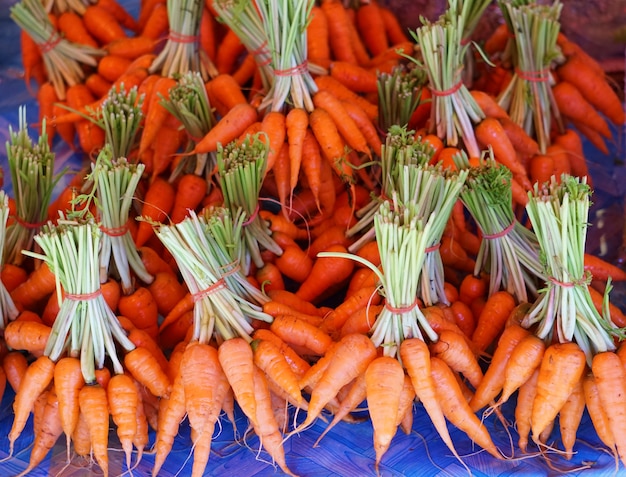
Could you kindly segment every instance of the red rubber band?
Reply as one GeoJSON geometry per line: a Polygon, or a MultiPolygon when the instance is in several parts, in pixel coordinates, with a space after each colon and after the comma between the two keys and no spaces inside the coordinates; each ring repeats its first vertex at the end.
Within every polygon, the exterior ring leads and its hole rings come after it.
{"type": "Polygon", "coordinates": [[[87,301],[96,298],[102,294],[101,289],[98,289],[94,291],[89,293],[73,294],[66,294],[65,297],[66,299],[74,301],[87,301]]]}
{"type": "Polygon", "coordinates": [[[483,238],[486,239],[497,239],[506,236],[514,227],[515,223],[513,220],[513,222],[500,232],[492,234],[483,234],[483,238]]]}
{"type": "Polygon", "coordinates": [[[232,267],[222,273],[221,278],[222,279],[223,279],[239,271],[240,269],[240,265],[238,260],[232,262],[221,267],[220,267],[222,270],[232,267]]]}
{"type": "Polygon", "coordinates": [[[107,235],[113,237],[117,237],[125,235],[128,231],[129,229],[127,224],[122,225],[124,226],[116,227],[112,227],[110,228],[102,226],[102,225],[99,227],[102,232],[107,235]]]}
{"type": "Polygon", "coordinates": [[[391,306],[387,301],[385,304],[385,308],[386,308],[391,312],[395,314],[401,314],[406,313],[411,311],[418,306],[418,298],[416,298],[414,302],[411,304],[407,306],[399,307],[395,307],[391,306]]]}
{"type": "Polygon", "coordinates": [[[61,42],[62,38],[57,32],[53,32],[48,39],[43,43],[39,44],[39,47],[42,54],[45,54],[49,52],[54,48],[61,42]]]}
{"type": "Polygon", "coordinates": [[[192,296],[194,303],[205,297],[213,293],[219,289],[225,286],[225,282],[223,278],[220,279],[208,287],[193,294],[192,296]]]}
{"type": "Polygon", "coordinates": [[[248,219],[242,223],[242,226],[245,227],[249,225],[255,220],[258,215],[260,208],[259,209],[259,204],[257,203],[256,207],[250,215],[248,219]]]}
{"type": "Polygon", "coordinates": [[[515,71],[518,77],[527,81],[534,82],[544,82],[550,80],[550,72],[549,67],[539,71],[524,71],[516,67],[515,71]]]}
{"type": "Polygon", "coordinates": [[[435,251],[439,249],[441,245],[441,242],[439,242],[427,248],[423,251],[425,251],[425,253],[430,253],[435,251]]]}
{"type": "Polygon", "coordinates": [[[187,35],[178,33],[174,31],[171,31],[168,36],[168,39],[174,42],[181,43],[194,43],[200,38],[196,35],[187,35]]]}
{"type": "Polygon", "coordinates": [[[283,70],[274,70],[274,74],[278,76],[293,76],[297,75],[302,74],[307,71],[308,67],[308,63],[306,60],[301,63],[293,67],[283,70]]]}
{"type": "Polygon", "coordinates": [[[22,226],[28,229],[36,229],[41,227],[47,223],[47,221],[35,222],[28,222],[16,215],[13,217],[16,222],[22,226]]]}
{"type": "Polygon", "coordinates": [[[459,80],[456,84],[449,88],[445,90],[438,90],[431,87],[431,93],[435,96],[441,97],[448,96],[454,93],[460,89],[463,84],[463,80],[459,80]]]}

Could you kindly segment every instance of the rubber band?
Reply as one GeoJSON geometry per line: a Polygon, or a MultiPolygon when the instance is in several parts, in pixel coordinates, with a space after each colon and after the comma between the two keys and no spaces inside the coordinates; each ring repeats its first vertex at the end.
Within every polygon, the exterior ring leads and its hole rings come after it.
{"type": "Polygon", "coordinates": [[[208,287],[203,290],[201,290],[192,294],[192,298],[194,303],[209,295],[213,293],[219,289],[225,286],[225,279],[221,278],[208,287]]]}
{"type": "Polygon", "coordinates": [[[272,60],[270,53],[267,47],[267,40],[265,40],[259,47],[255,49],[250,51],[249,54],[256,58],[259,58],[263,61],[257,61],[258,66],[266,66],[270,64],[272,60]]]}
{"type": "Polygon", "coordinates": [[[256,206],[256,207],[250,215],[247,220],[242,223],[242,227],[245,227],[249,225],[257,218],[260,208],[258,202],[256,206]]]}
{"type": "Polygon", "coordinates": [[[53,49],[61,42],[62,38],[57,32],[53,32],[47,40],[39,45],[40,50],[43,55],[49,52],[53,49]]]}
{"type": "Polygon", "coordinates": [[[111,237],[119,237],[125,235],[128,231],[129,229],[127,224],[117,227],[107,227],[100,225],[100,230],[105,234],[111,237]]]}
{"type": "Polygon", "coordinates": [[[458,82],[451,87],[445,90],[438,90],[431,87],[431,93],[435,96],[441,97],[448,96],[453,94],[460,89],[463,84],[463,80],[459,80],[458,82]]]}
{"type": "Polygon", "coordinates": [[[65,298],[69,300],[76,301],[86,301],[91,300],[96,298],[102,294],[101,289],[97,289],[97,290],[87,293],[73,294],[67,293],[69,294],[65,294],[65,298]]]}
{"type": "Polygon", "coordinates": [[[198,36],[196,35],[188,35],[179,33],[174,31],[170,31],[168,38],[170,40],[177,43],[194,43],[198,40],[198,36]]]}
{"type": "Polygon", "coordinates": [[[34,222],[28,222],[16,215],[13,217],[16,222],[22,226],[28,229],[36,229],[41,227],[47,223],[47,219],[46,221],[34,222]]]}
{"type": "Polygon", "coordinates": [[[416,298],[414,302],[412,304],[405,306],[399,307],[395,307],[391,305],[387,302],[385,304],[385,308],[391,312],[395,314],[401,314],[406,313],[411,311],[418,306],[419,300],[418,302],[418,298],[416,298]]]}
{"type": "Polygon", "coordinates": [[[430,253],[435,251],[439,249],[441,245],[441,242],[439,242],[427,248],[423,251],[426,253],[430,253]]]}
{"type": "Polygon", "coordinates": [[[576,286],[582,286],[580,285],[588,284],[590,280],[590,277],[584,278],[584,277],[578,280],[571,282],[564,282],[560,281],[554,277],[548,277],[548,280],[554,284],[560,286],[564,288],[572,288],[576,286]]]}
{"type": "Polygon", "coordinates": [[[536,71],[526,71],[516,68],[515,71],[518,77],[527,81],[534,82],[544,82],[550,80],[550,71],[548,67],[542,70],[536,71]]]}
{"type": "Polygon", "coordinates": [[[232,262],[221,267],[219,267],[223,270],[227,270],[221,274],[221,279],[223,279],[231,275],[232,275],[240,270],[240,265],[239,260],[236,260],[232,262]]]}
{"type": "Polygon", "coordinates": [[[512,221],[508,226],[501,231],[493,234],[483,234],[482,238],[490,240],[491,238],[491,240],[500,238],[505,236],[513,229],[515,225],[515,221],[512,221]]]}
{"type": "Polygon", "coordinates": [[[306,60],[301,63],[290,68],[282,70],[274,70],[274,74],[278,76],[293,76],[305,73],[308,69],[308,63],[306,60]]]}

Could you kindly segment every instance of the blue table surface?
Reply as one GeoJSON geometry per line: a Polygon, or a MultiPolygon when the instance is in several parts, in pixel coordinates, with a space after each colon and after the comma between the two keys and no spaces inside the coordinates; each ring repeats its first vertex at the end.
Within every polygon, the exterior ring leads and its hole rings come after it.
{"type": "MultiPolygon", "coordinates": [[[[612,455],[603,449],[585,412],[579,431],[574,456],[569,462],[554,452],[541,455],[532,447],[529,454],[523,455],[516,449],[517,435],[513,426],[506,428],[492,416],[485,419],[485,423],[495,443],[508,459],[498,461],[474,446],[460,430],[450,427],[453,440],[468,469],[464,468],[451,454],[439,438],[422,406],[416,403],[414,425],[409,436],[399,430],[379,469],[382,476],[458,476],[471,474],[479,477],[532,476],[581,475],[603,477],[626,473],[621,465],[617,467],[612,455]]],[[[295,474],[310,477],[375,475],[371,424],[367,419],[357,424],[341,423],[323,439],[317,448],[311,447],[326,425],[319,419],[313,427],[285,442],[288,465],[295,474]]],[[[19,30],[9,17],[10,0],[0,0],[0,135],[2,145],[7,141],[9,127],[18,128],[18,107],[25,104],[28,124],[37,124],[38,106],[24,84],[20,57],[19,30]]],[[[235,476],[258,476],[283,475],[281,471],[271,466],[268,454],[259,451],[259,441],[254,437],[243,438],[247,423],[239,412],[236,432],[226,418],[222,417],[214,438],[206,475],[235,476]]],[[[624,168],[624,139],[611,144],[611,157],[601,157],[586,143],[592,177],[603,186],[603,195],[597,200],[604,210],[622,210],[626,187],[626,172],[624,168]]],[[[6,459],[8,448],[7,434],[12,422],[12,392],[8,389],[0,405],[0,475],[15,475],[26,467],[32,438],[32,421],[17,442],[15,455],[6,459]]],[[[67,465],[65,459],[65,441],[61,438],[45,462],[30,475],[78,476],[101,475],[100,469],[76,457],[67,465]]],[[[183,421],[173,449],[160,474],[166,477],[189,474],[191,467],[189,428],[183,421]]],[[[54,144],[57,168],[69,166],[75,171],[82,160],[57,139],[54,144]]],[[[115,431],[111,428],[109,451],[112,475],[123,475],[123,454],[117,442],[115,431]]],[[[154,457],[147,453],[132,474],[140,476],[150,475],[154,457]]],[[[514,400],[502,409],[507,419],[512,420],[514,405],[514,400]]],[[[7,171],[6,151],[3,146],[0,151],[0,165],[7,171]]],[[[557,430],[551,440],[556,447],[560,446],[557,430]]],[[[608,242],[621,244],[613,232],[608,242]]],[[[5,177],[5,190],[10,193],[9,177],[5,177]]],[[[61,181],[60,188],[71,178],[69,174],[61,181]]],[[[618,283],[617,288],[623,298],[624,292],[618,283]]],[[[154,431],[149,437],[154,443],[154,431]]],[[[37,134],[34,125],[31,133],[37,134]]]]}

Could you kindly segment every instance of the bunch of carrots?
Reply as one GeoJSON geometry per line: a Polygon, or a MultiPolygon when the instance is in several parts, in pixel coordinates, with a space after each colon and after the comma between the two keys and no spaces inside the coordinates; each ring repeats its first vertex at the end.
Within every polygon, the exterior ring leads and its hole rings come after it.
{"type": "Polygon", "coordinates": [[[135,16],[115,0],[92,2],[48,2],[47,19],[57,31],[43,42],[21,32],[24,79],[38,100],[40,141],[71,148],[85,157],[85,166],[49,205],[46,222],[30,223],[15,210],[16,198],[7,197],[1,243],[6,229],[23,226],[35,234],[37,244],[87,221],[107,240],[114,260],[102,259],[89,289],[68,290],[67,264],[34,247],[1,264],[2,347],[1,392],[8,382],[15,394],[13,444],[32,412],[35,442],[26,473],[37,467],[60,436],[66,436],[67,458],[94,458],[106,476],[108,469],[107,432],[111,416],[130,469],[133,448],[139,463],[151,430],[155,435],[155,476],[163,467],[185,415],[192,430],[193,476],[205,473],[215,426],[223,411],[233,422],[236,406],[246,417],[261,446],[287,475],[294,475],[283,442],[327,412],[333,419],[318,441],[340,420],[354,421],[353,413],[367,400],[373,428],[377,472],[398,428],[410,433],[416,400],[422,403],[442,440],[462,463],[446,427],[447,420],[494,457],[505,460],[477,413],[495,414],[509,428],[501,406],[517,391],[518,403],[514,419],[522,453],[532,444],[543,457],[558,413],[565,457],[571,457],[580,416],[586,407],[600,440],[624,463],[626,454],[621,433],[626,404],[610,386],[609,376],[624,385],[624,311],[610,303],[610,282],[626,280],[626,271],[584,250],[584,231],[578,221],[568,231],[577,248],[557,250],[570,266],[542,261],[555,229],[535,203],[584,199],[592,185],[582,147],[583,136],[602,152],[626,119],[620,99],[598,63],[558,30],[559,1],[544,9],[531,2],[499,2],[505,21],[483,44],[470,42],[485,1],[450,1],[445,13],[409,32],[390,10],[376,1],[206,0],[183,32],[172,0],[142,0],[135,16]],[[70,304],[97,301],[110,310],[107,328],[125,355],[122,360],[97,331],[76,348],[73,328],[64,317],[70,304]],[[97,65],[82,64],[82,83],[53,76],[47,66],[58,39],[97,50],[97,65]],[[473,194],[470,183],[491,167],[507,191],[500,196],[473,194]],[[576,372],[545,370],[560,348],[575,348],[576,372]],[[543,306],[557,295],[565,313],[584,303],[584,315],[553,321],[543,306]],[[505,260],[517,267],[492,267],[503,258],[490,255],[504,237],[517,240],[505,260]],[[128,167],[139,176],[129,184],[111,179],[108,190],[104,176],[128,167]],[[162,62],[179,45],[189,61],[178,59],[175,73],[162,62]],[[442,279],[434,299],[424,300],[428,277],[442,279]],[[404,110],[403,124],[389,125],[387,112],[404,110]],[[522,17],[541,26],[529,33],[517,24],[522,17]],[[411,84],[410,95],[381,94],[411,84]],[[411,272],[401,276],[402,259],[410,260],[411,272]],[[534,108],[518,109],[522,94],[534,108]],[[431,175],[443,181],[437,187],[423,178],[431,175]],[[499,204],[469,203],[478,196],[499,204]],[[546,403],[553,414],[537,417],[546,403]],[[227,183],[225,162],[233,163],[227,183]],[[481,208],[499,212],[480,216],[481,208]]]}

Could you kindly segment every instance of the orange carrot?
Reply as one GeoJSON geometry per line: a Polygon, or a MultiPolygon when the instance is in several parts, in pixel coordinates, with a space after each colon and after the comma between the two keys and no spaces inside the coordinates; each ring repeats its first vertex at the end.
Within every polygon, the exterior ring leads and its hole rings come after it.
{"type": "Polygon", "coordinates": [[[108,475],[108,451],[107,453],[108,441],[109,417],[107,394],[105,389],[98,384],[87,384],[80,389],[79,396],[79,403],[81,415],[84,417],[86,425],[89,430],[92,451],[104,475],[108,475]]]}
{"type": "Polygon", "coordinates": [[[56,364],[54,372],[54,378],[55,388],[59,390],[58,397],[58,404],[60,419],[62,430],[66,437],[68,462],[70,457],[70,441],[78,422],[79,416],[79,394],[80,390],[85,384],[81,369],[80,360],[75,357],[62,357],[56,364]]]}
{"type": "Polygon", "coordinates": [[[311,9],[307,26],[307,51],[308,61],[312,63],[326,68],[330,62],[330,49],[328,23],[325,13],[319,5],[314,5],[311,9]]]}
{"type": "Polygon", "coordinates": [[[270,111],[264,115],[261,125],[261,129],[267,136],[269,147],[267,162],[267,171],[272,170],[278,156],[284,144],[287,132],[286,127],[286,117],[284,113],[277,111],[270,111]]]}
{"type": "Polygon", "coordinates": [[[593,358],[591,368],[594,376],[597,389],[601,404],[607,415],[609,427],[613,435],[618,454],[623,464],[626,460],[626,444],[623,433],[626,417],[626,402],[621,398],[626,391],[626,372],[622,362],[615,352],[608,351],[596,354],[593,358]]]}
{"type": "Polygon", "coordinates": [[[539,148],[538,144],[524,129],[511,119],[507,118],[500,118],[499,121],[512,144],[517,152],[523,156],[530,157],[539,153],[539,148]]]}
{"type": "Polygon", "coordinates": [[[540,442],[539,437],[557,415],[563,405],[582,377],[586,362],[585,354],[575,342],[552,344],[546,348],[539,370],[537,385],[537,394],[534,399],[531,420],[532,439],[536,442],[540,442]]]}
{"type": "Polygon", "coordinates": [[[8,383],[16,394],[19,388],[28,368],[28,362],[25,355],[23,353],[16,351],[10,351],[2,358],[2,368],[8,383]]]}
{"type": "Polygon", "coordinates": [[[560,113],[567,119],[572,119],[591,128],[596,130],[606,138],[611,138],[612,134],[608,124],[591,103],[586,100],[576,86],[568,81],[562,80],[552,87],[552,92],[560,113]]]}
{"type": "MultiPolygon", "coordinates": [[[[300,390],[298,376],[289,364],[278,345],[271,341],[267,340],[261,340],[252,342],[252,348],[254,352],[254,363],[265,375],[269,382],[280,389],[288,399],[290,403],[297,407],[301,407],[304,400],[300,390]]],[[[256,418],[251,419],[253,423],[256,418]]]]}
{"type": "Polygon", "coordinates": [[[208,186],[206,179],[195,174],[189,173],[183,175],[178,181],[176,187],[176,195],[170,216],[171,223],[177,223],[187,216],[189,210],[194,211],[200,204],[207,192],[208,186]]]}
{"type": "Polygon", "coordinates": [[[472,340],[480,351],[484,351],[489,347],[502,331],[508,318],[516,305],[514,297],[508,292],[502,290],[496,292],[489,297],[481,314],[478,316],[476,328],[472,336],[472,340]]]}
{"type": "Polygon", "coordinates": [[[430,345],[431,356],[437,357],[444,361],[452,370],[463,375],[476,390],[483,378],[483,373],[477,360],[464,336],[451,330],[443,330],[439,335],[438,340],[430,345]]]}
{"type": "Polygon", "coordinates": [[[576,441],[576,436],[585,407],[585,401],[582,380],[576,384],[574,389],[561,409],[559,413],[559,422],[561,437],[565,451],[565,459],[571,460],[573,453],[573,448],[576,441]]]}
{"type": "Polygon", "coordinates": [[[150,11],[146,6],[146,10],[148,15],[140,32],[140,36],[151,38],[155,40],[161,39],[167,32],[169,27],[169,21],[167,9],[165,2],[159,1],[150,11]]]}
{"type": "Polygon", "coordinates": [[[378,78],[375,72],[357,64],[345,61],[341,61],[335,60],[330,63],[329,68],[330,75],[352,91],[359,93],[376,93],[378,90],[378,78]]]}
{"type": "Polygon", "coordinates": [[[602,405],[593,373],[588,373],[583,378],[583,391],[585,399],[585,405],[594,428],[597,435],[602,442],[615,453],[615,441],[609,423],[608,415],[602,405]]]}
{"type": "Polygon", "coordinates": [[[161,411],[159,417],[155,443],[155,457],[152,475],[156,476],[159,472],[163,464],[173,445],[175,437],[178,432],[180,422],[184,419],[186,413],[184,390],[180,370],[178,370],[173,381],[172,390],[170,397],[161,401],[161,411]]]}
{"type": "Polygon", "coordinates": [[[592,178],[589,172],[587,161],[583,148],[581,137],[577,131],[568,127],[562,134],[557,134],[553,140],[554,143],[559,144],[564,147],[567,152],[572,175],[582,178],[586,176],[588,185],[593,186],[592,178]]]}
{"type": "Polygon", "coordinates": [[[11,296],[16,306],[29,309],[52,293],[56,289],[55,276],[45,262],[30,273],[27,280],[12,291],[11,296]]]}
{"type": "Polygon", "coordinates": [[[532,334],[530,334],[521,339],[513,349],[506,363],[504,371],[504,379],[502,387],[502,394],[497,403],[502,404],[506,402],[514,392],[526,382],[532,375],[535,370],[539,368],[545,352],[546,345],[543,340],[532,334]]]}
{"type": "Polygon", "coordinates": [[[162,104],[162,100],[168,100],[170,89],[176,85],[176,80],[170,77],[160,77],[155,83],[151,92],[148,102],[146,114],[144,122],[144,127],[141,135],[138,154],[141,156],[155,140],[162,125],[163,125],[170,114],[166,108],[162,104]]]}
{"type": "Polygon", "coordinates": [[[610,278],[614,281],[626,281],[626,271],[594,254],[585,253],[584,258],[584,265],[585,271],[591,273],[592,277],[599,280],[606,281],[610,278]]]}
{"type": "Polygon", "coordinates": [[[515,419],[519,437],[518,446],[525,454],[527,450],[528,438],[531,428],[531,417],[534,399],[537,393],[537,385],[539,373],[539,369],[536,369],[529,379],[519,388],[515,410],[515,419]]]}
{"type": "Polygon", "coordinates": [[[389,43],[382,12],[378,3],[373,1],[372,2],[361,4],[356,11],[356,24],[359,32],[370,54],[375,56],[384,51],[389,47],[389,43]]]}
{"type": "Polygon", "coordinates": [[[298,183],[301,163],[302,163],[304,138],[308,129],[309,120],[307,111],[302,108],[292,108],[287,114],[285,118],[286,138],[289,146],[288,151],[290,166],[290,179],[289,183],[290,193],[290,204],[292,203],[293,193],[298,183]]]}
{"type": "Polygon", "coordinates": [[[138,382],[146,386],[153,395],[160,397],[168,396],[171,389],[171,384],[166,372],[162,369],[154,355],[148,349],[141,347],[137,347],[124,355],[124,363],[127,369],[138,382]]]}
{"type": "Polygon", "coordinates": [[[216,108],[216,112],[221,116],[225,115],[236,105],[242,103],[247,103],[246,97],[242,91],[242,88],[230,74],[220,74],[208,81],[205,85],[206,90],[211,106],[216,108]]]}
{"type": "Polygon", "coordinates": [[[284,252],[275,260],[275,265],[279,268],[283,275],[299,283],[303,283],[310,274],[314,263],[307,253],[301,249],[299,245],[290,245],[286,247],[282,247],[284,252]]]}
{"type": "Polygon", "coordinates": [[[14,413],[15,413],[11,429],[8,436],[9,440],[9,454],[12,455],[14,443],[24,429],[27,420],[35,401],[52,380],[54,371],[54,363],[46,356],[40,356],[37,360],[30,364],[18,389],[13,403],[14,413]]]}
{"type": "Polygon", "coordinates": [[[134,36],[117,39],[106,45],[106,49],[109,55],[125,58],[132,60],[136,59],[143,55],[150,54],[155,51],[156,42],[154,39],[143,36],[134,36]]]}
{"type": "Polygon", "coordinates": [[[510,169],[514,175],[526,176],[526,170],[520,162],[516,154],[512,143],[501,124],[496,118],[491,117],[487,117],[480,122],[475,128],[476,139],[485,147],[491,145],[496,160],[510,169]]]}
{"type": "Polygon", "coordinates": [[[397,425],[401,391],[404,385],[404,372],[401,365],[397,359],[387,356],[381,356],[371,361],[367,367],[365,373],[366,391],[369,413],[373,428],[373,435],[375,455],[375,468],[377,473],[383,455],[388,449],[393,438],[397,431],[397,425]]]}
{"type": "Polygon", "coordinates": [[[502,108],[494,97],[488,93],[480,90],[473,89],[469,92],[480,108],[487,117],[491,117],[502,120],[503,119],[509,119],[508,113],[502,108]]]}
{"type": "Polygon", "coordinates": [[[216,151],[220,144],[224,146],[233,140],[239,137],[244,130],[258,119],[258,114],[256,109],[248,103],[239,103],[232,107],[217,123],[196,145],[191,154],[207,153],[216,151]]]}
{"type": "Polygon", "coordinates": [[[139,286],[129,295],[121,296],[118,305],[118,310],[120,314],[131,320],[135,327],[146,330],[150,333],[157,326],[158,316],[158,308],[154,298],[147,287],[139,286]]]}
{"type": "Polygon", "coordinates": [[[319,380],[312,389],[307,415],[305,419],[293,432],[298,432],[308,427],[320,414],[323,408],[336,396],[340,389],[365,371],[370,362],[376,358],[376,349],[373,343],[367,336],[359,334],[352,334],[346,336],[339,341],[333,353],[333,357],[319,380]]]}
{"type": "Polygon", "coordinates": [[[124,28],[128,29],[136,33],[140,30],[136,20],[134,18],[117,0],[98,0],[97,4],[101,7],[110,12],[124,28]]]}
{"type": "MultiPolygon", "coordinates": [[[[163,222],[171,211],[175,198],[175,188],[166,180],[157,176],[152,182],[146,192],[141,212],[141,216],[157,223],[163,222]]],[[[141,220],[139,224],[135,240],[135,244],[138,248],[143,246],[154,233],[152,224],[145,220],[141,220]]]]}
{"type": "Polygon", "coordinates": [[[349,24],[350,20],[347,14],[347,10],[341,2],[337,0],[324,0],[320,5],[327,19],[331,53],[337,60],[351,62],[356,64],[357,60],[354,51],[351,40],[351,32],[349,24]]]}
{"type": "Polygon", "coordinates": [[[137,429],[137,410],[139,403],[138,391],[132,378],[125,374],[118,374],[112,377],[107,387],[107,399],[109,406],[111,416],[117,428],[117,435],[123,450],[126,456],[126,465],[129,470],[130,468],[133,443],[137,429]]]}
{"type": "Polygon", "coordinates": [[[255,272],[255,278],[260,284],[263,291],[267,294],[272,291],[281,290],[285,290],[285,282],[279,268],[273,262],[267,262],[255,272]]]}
{"type": "Polygon", "coordinates": [[[329,75],[322,75],[315,78],[315,82],[319,90],[325,90],[331,92],[334,96],[343,101],[356,103],[361,106],[371,120],[376,120],[378,115],[378,109],[377,105],[370,102],[362,96],[351,90],[336,79],[329,75]]]}
{"type": "Polygon", "coordinates": [[[324,317],[328,311],[317,307],[310,302],[304,300],[291,291],[283,290],[274,290],[268,292],[268,296],[270,297],[272,302],[288,307],[287,309],[294,311],[292,312],[307,314],[313,316],[324,317]]]}
{"type": "MultiPolygon", "coordinates": [[[[326,257],[321,257],[316,259],[308,277],[301,284],[296,293],[301,298],[314,303],[333,287],[342,283],[349,278],[355,266],[352,261],[344,258],[326,257]]],[[[331,245],[326,251],[332,253],[347,253],[346,247],[342,245],[331,245]]]]}
{"type": "Polygon", "coordinates": [[[103,45],[109,44],[113,41],[128,36],[114,15],[104,8],[98,5],[88,5],[82,16],[82,20],[87,31],[97,40],[103,45]]]}
{"type": "Polygon", "coordinates": [[[242,338],[233,338],[225,341],[218,347],[218,359],[225,375],[234,393],[235,398],[244,413],[252,423],[256,422],[256,404],[255,400],[253,379],[254,369],[254,356],[252,348],[248,342],[242,338]]]}
{"type": "Polygon", "coordinates": [[[385,31],[389,42],[392,45],[397,45],[409,41],[408,30],[402,26],[398,17],[387,5],[379,5],[379,12],[382,18],[385,27],[385,31]]]}
{"type": "Polygon", "coordinates": [[[245,46],[234,30],[228,29],[221,41],[216,53],[215,64],[217,71],[221,74],[230,74],[234,72],[236,59],[245,51],[245,46]]]}
{"type": "Polygon", "coordinates": [[[491,360],[490,364],[485,373],[482,380],[469,404],[473,411],[477,412],[491,402],[499,394],[503,387],[505,371],[507,363],[513,350],[524,337],[530,334],[530,332],[516,323],[506,327],[499,339],[491,360]]]}
{"type": "Polygon", "coordinates": [[[602,76],[588,66],[588,64],[577,55],[570,55],[565,62],[556,69],[557,74],[562,81],[567,81],[574,85],[580,92],[585,99],[598,111],[607,117],[615,125],[623,125],[625,120],[625,115],[621,100],[604,76],[602,76]]]}
{"type": "Polygon", "coordinates": [[[39,356],[43,353],[52,330],[51,327],[43,323],[35,321],[27,321],[20,319],[7,323],[4,332],[4,338],[10,349],[27,351],[34,355],[39,356]]]}
{"type": "Polygon", "coordinates": [[[165,372],[169,369],[168,362],[162,350],[154,339],[143,330],[136,328],[132,328],[128,333],[128,339],[137,347],[141,347],[147,349],[154,357],[162,370],[165,372]]]}
{"type": "Polygon", "coordinates": [[[320,356],[324,354],[332,343],[332,338],[313,324],[292,315],[280,315],[275,317],[269,328],[285,342],[295,347],[303,348],[313,355],[320,356]]]}

